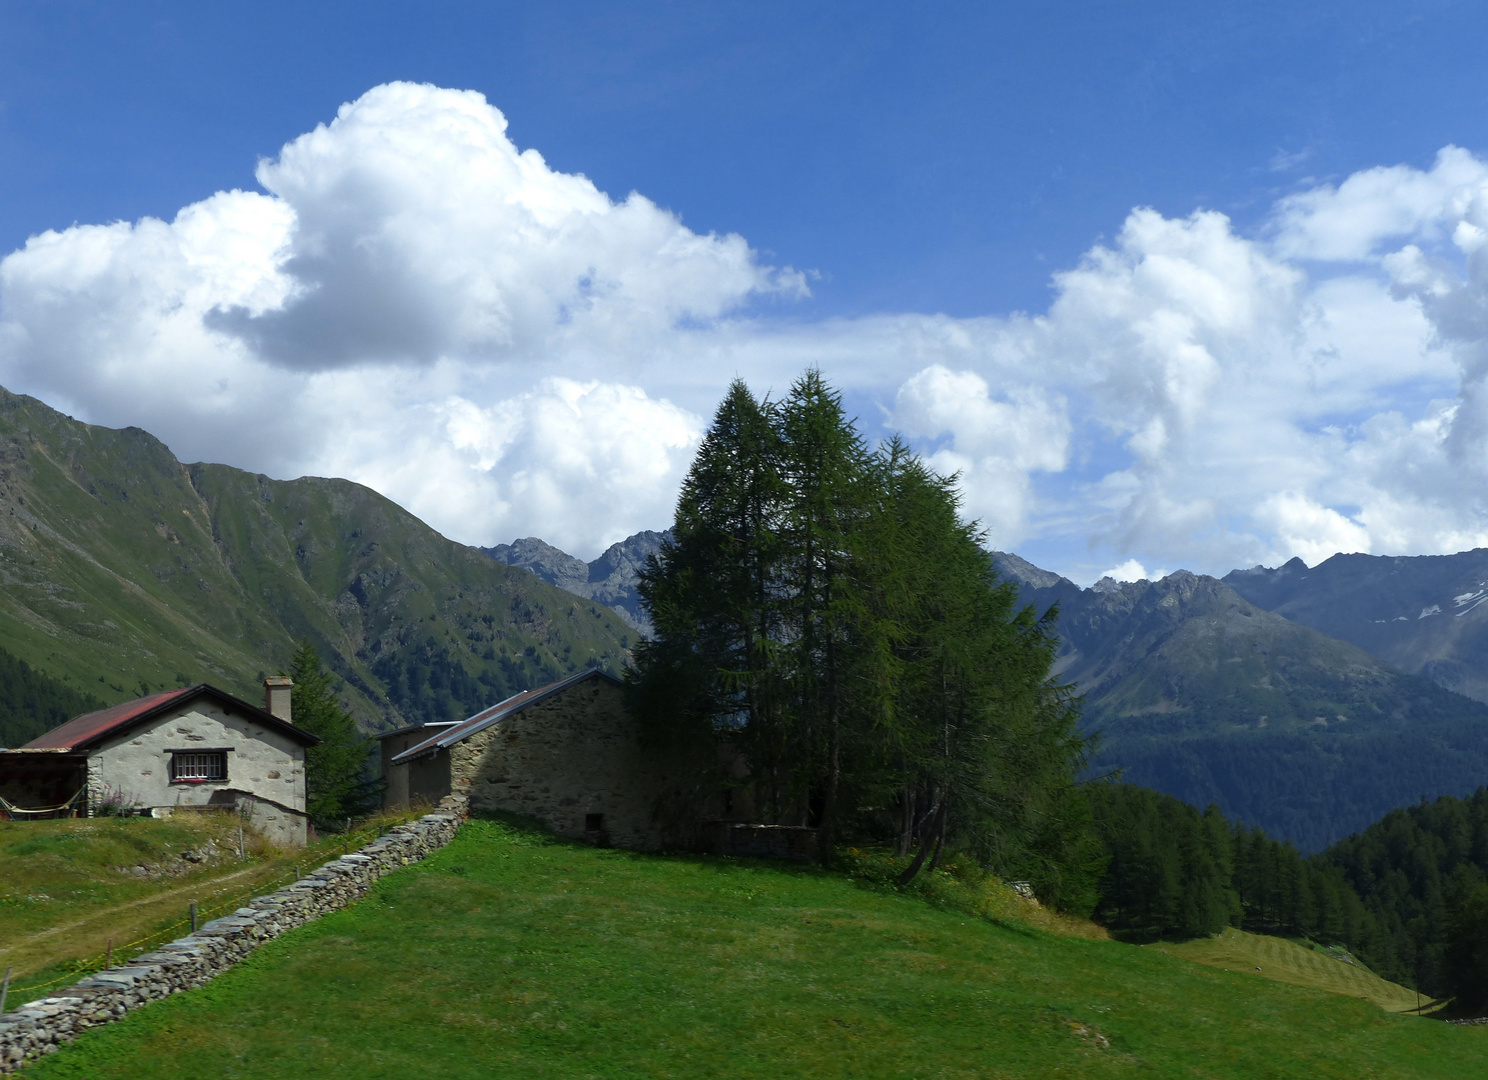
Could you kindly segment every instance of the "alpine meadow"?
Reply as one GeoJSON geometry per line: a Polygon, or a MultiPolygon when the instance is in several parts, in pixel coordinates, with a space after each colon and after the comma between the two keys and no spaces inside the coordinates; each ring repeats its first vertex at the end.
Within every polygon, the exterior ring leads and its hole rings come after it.
{"type": "Polygon", "coordinates": [[[221,4],[14,0],[0,10],[0,1080],[536,1078],[560,1080],[1085,1080],[1456,1080],[1488,1073],[1488,119],[1488,4],[1341,2],[1200,5],[585,2],[221,4]]]}

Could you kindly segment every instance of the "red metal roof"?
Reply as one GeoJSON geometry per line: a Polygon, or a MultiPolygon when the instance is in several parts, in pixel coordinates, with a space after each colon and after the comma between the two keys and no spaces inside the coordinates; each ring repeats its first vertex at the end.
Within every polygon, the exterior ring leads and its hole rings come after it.
{"type": "Polygon", "coordinates": [[[582,681],[597,677],[619,684],[618,679],[598,669],[589,669],[545,686],[521,692],[468,718],[452,727],[444,727],[438,733],[395,756],[390,763],[397,764],[439,749],[444,749],[540,701],[582,681]]]}
{"type": "Polygon", "coordinates": [[[79,750],[87,748],[112,735],[119,734],[175,706],[201,696],[208,696],[251,715],[254,720],[290,736],[307,745],[314,745],[320,742],[317,737],[259,708],[207,684],[199,685],[148,696],[76,717],[22,746],[21,750],[79,750]]]}
{"type": "Polygon", "coordinates": [[[179,698],[189,691],[179,689],[126,702],[106,709],[80,715],[26,744],[24,749],[74,749],[108,734],[115,729],[126,725],[155,708],[179,698]]]}

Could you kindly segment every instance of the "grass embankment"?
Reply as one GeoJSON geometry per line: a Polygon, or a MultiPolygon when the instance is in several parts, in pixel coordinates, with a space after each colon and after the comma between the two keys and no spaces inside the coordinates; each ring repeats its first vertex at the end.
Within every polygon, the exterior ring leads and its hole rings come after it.
{"type": "Polygon", "coordinates": [[[355,828],[350,836],[331,835],[307,850],[275,849],[247,828],[243,834],[243,856],[239,856],[239,818],[227,813],[182,813],[167,819],[104,818],[30,822],[0,821],[0,970],[14,966],[11,1005],[101,967],[110,938],[116,963],[187,931],[187,906],[195,900],[200,920],[216,917],[247,899],[293,880],[296,866],[308,868],[375,834],[380,818],[355,828]]]}
{"type": "Polygon", "coordinates": [[[1311,948],[1280,938],[1252,934],[1233,928],[1228,928],[1215,937],[1180,943],[1162,943],[1149,947],[1198,963],[1231,971],[1249,972],[1281,982],[1369,1001],[1381,1008],[1396,1013],[1414,1012],[1420,1006],[1433,1005],[1431,997],[1418,997],[1415,991],[1383,979],[1339,950],[1311,948]]]}
{"type": "Polygon", "coordinates": [[[1132,1075],[1230,1077],[1458,1077],[1488,1070],[1488,1033],[1388,1014],[1369,1003],[1208,968],[1151,949],[1045,933],[1014,922],[993,923],[817,870],[718,859],[653,857],[584,847],[500,823],[475,821],[444,851],[379,883],[367,900],[273,941],[205,988],[149,1006],[28,1068],[35,1078],[324,1078],[544,1076],[559,1077],[1099,1077],[1132,1075]]]}

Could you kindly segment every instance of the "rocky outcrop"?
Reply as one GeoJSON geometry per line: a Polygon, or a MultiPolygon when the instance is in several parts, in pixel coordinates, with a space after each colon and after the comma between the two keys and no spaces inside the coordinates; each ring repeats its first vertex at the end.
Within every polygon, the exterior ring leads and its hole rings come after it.
{"type": "Polygon", "coordinates": [[[464,819],[467,801],[457,794],[440,802],[439,811],[397,828],[356,852],[332,861],[274,893],[253,900],[230,915],[204,924],[194,933],[131,960],[128,964],[96,973],[49,997],[30,1001],[0,1016],[0,1074],[14,1072],[28,1061],[52,1052],[87,1029],[108,1023],[149,1002],[202,985],[245,957],[262,943],[361,899],[378,879],[410,863],[417,862],[448,844],[464,819]]]}
{"type": "Polygon", "coordinates": [[[547,583],[587,598],[587,588],[589,580],[589,567],[581,560],[535,537],[519,538],[511,544],[502,544],[480,550],[498,562],[529,570],[547,583]]]}
{"type": "Polygon", "coordinates": [[[630,625],[648,637],[651,633],[651,621],[638,593],[639,573],[651,555],[658,551],[670,534],[648,530],[637,533],[607,548],[599,557],[587,564],[536,537],[521,538],[513,542],[479,549],[497,561],[527,569],[547,583],[584,598],[594,600],[613,609],[630,625]]]}

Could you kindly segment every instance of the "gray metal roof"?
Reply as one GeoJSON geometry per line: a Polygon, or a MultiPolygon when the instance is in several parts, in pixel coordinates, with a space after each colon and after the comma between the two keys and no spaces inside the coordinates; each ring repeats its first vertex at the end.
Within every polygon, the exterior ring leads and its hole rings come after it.
{"type": "Polygon", "coordinates": [[[420,724],[413,724],[374,735],[373,739],[379,741],[395,736],[417,731],[449,728],[465,721],[437,721],[420,724]]]}

